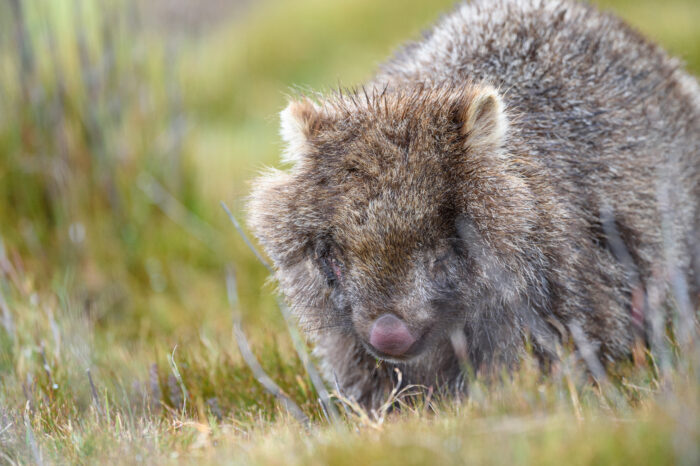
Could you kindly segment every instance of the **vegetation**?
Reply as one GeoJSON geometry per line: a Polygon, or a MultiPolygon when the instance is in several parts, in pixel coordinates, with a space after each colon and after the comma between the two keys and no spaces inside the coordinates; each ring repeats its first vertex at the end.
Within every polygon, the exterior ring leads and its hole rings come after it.
{"type": "MultiPolygon", "coordinates": [[[[698,463],[700,459],[700,357],[697,346],[679,346],[670,335],[671,365],[662,364],[641,346],[634,360],[605,376],[592,377],[568,347],[562,350],[562,363],[545,378],[526,360],[519,372],[496,383],[475,379],[469,398],[452,401],[440,395],[397,394],[402,412],[365,413],[340,399],[341,421],[330,423],[294,349],[265,270],[243,242],[218,204],[223,199],[241,216],[247,183],[265,164],[278,163],[277,116],[290,86],[319,89],[360,82],[399,42],[416,35],[453,1],[273,0],[235,9],[204,32],[176,34],[127,1],[11,0],[0,3],[0,463],[193,462],[285,464],[366,463],[406,464],[483,462],[488,463],[698,463]],[[261,366],[312,421],[304,430],[258,382],[241,357],[232,336],[232,311],[239,316],[261,366]],[[225,277],[229,264],[236,270],[238,300],[228,301],[225,277]]],[[[654,1],[608,0],[598,3],[614,9],[686,61],[689,69],[700,74],[700,4],[691,0],[654,1]]]]}

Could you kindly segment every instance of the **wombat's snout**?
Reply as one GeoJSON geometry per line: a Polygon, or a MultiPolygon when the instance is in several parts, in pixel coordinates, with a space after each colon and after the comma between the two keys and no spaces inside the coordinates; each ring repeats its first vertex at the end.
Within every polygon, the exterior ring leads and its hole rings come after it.
{"type": "Polygon", "coordinates": [[[370,344],[377,350],[382,353],[392,356],[400,356],[407,352],[411,346],[415,343],[416,339],[411,333],[405,323],[397,317],[391,314],[384,314],[376,320],[372,326],[370,333],[370,344]]]}

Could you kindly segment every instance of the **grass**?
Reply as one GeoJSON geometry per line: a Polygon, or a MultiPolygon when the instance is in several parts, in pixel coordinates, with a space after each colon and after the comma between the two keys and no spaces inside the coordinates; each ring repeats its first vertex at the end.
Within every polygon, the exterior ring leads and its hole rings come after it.
{"type": "MultiPolygon", "coordinates": [[[[170,40],[126,1],[14,0],[0,3],[0,406],[0,463],[160,462],[298,464],[382,462],[386,464],[465,463],[698,463],[700,438],[698,354],[675,346],[674,369],[660,373],[651,354],[640,352],[634,363],[620,365],[607,381],[594,381],[570,353],[550,377],[543,377],[528,360],[515,375],[495,384],[476,379],[470,397],[459,402],[415,396],[400,414],[344,411],[340,422],[330,425],[321,409],[313,385],[294,351],[265,271],[237,235],[217,203],[224,199],[240,213],[248,182],[263,165],[278,162],[277,115],[291,86],[320,89],[361,82],[398,43],[415,35],[453,2],[449,1],[273,0],[252,7],[245,19],[224,19],[207,33],[170,40]],[[235,267],[239,294],[235,307],[261,366],[312,421],[306,431],[260,385],[239,354],[232,337],[232,312],[226,296],[225,272],[230,263],[235,267]]],[[[695,1],[664,2],[601,1],[687,61],[689,70],[700,74],[700,35],[693,21],[700,13],[695,1]]]]}

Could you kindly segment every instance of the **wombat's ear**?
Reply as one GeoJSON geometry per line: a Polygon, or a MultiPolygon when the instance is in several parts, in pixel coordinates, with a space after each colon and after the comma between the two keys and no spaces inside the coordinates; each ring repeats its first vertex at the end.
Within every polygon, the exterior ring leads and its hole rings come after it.
{"type": "Polygon", "coordinates": [[[321,110],[311,101],[305,98],[304,99],[290,102],[288,106],[280,113],[281,126],[280,127],[280,134],[283,140],[286,144],[286,148],[282,156],[283,161],[291,163],[297,162],[307,150],[307,145],[310,138],[320,129],[322,120],[321,110]]]}
{"type": "Polygon", "coordinates": [[[462,133],[465,137],[469,146],[476,149],[497,149],[502,145],[508,128],[508,123],[503,102],[497,90],[489,85],[477,87],[473,92],[466,95],[460,101],[458,110],[462,133]]]}

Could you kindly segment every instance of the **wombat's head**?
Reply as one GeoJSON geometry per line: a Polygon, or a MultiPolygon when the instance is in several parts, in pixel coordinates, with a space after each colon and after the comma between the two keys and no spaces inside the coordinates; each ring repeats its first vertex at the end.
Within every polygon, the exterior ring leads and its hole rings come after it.
{"type": "Polygon", "coordinates": [[[478,305],[489,288],[508,274],[508,263],[498,258],[514,249],[508,232],[524,228],[528,221],[528,207],[516,204],[524,186],[510,171],[502,149],[508,127],[501,99],[494,88],[475,85],[459,91],[436,88],[372,91],[337,95],[319,102],[303,99],[291,103],[282,113],[282,137],[288,145],[283,159],[292,165],[288,171],[272,171],[256,181],[249,208],[251,226],[277,267],[277,279],[303,326],[312,335],[341,332],[357,338],[368,351],[380,358],[402,362],[427,353],[449,339],[451,333],[480,320],[498,321],[499,317],[487,315],[478,305]]]}

